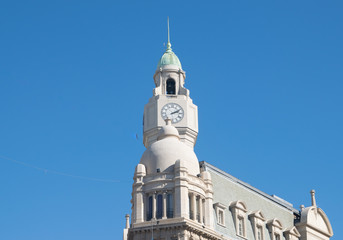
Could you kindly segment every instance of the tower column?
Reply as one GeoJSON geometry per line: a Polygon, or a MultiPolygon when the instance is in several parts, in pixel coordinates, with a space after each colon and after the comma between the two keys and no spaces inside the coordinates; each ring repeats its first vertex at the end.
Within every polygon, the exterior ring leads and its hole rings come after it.
{"type": "Polygon", "coordinates": [[[134,197],[135,211],[134,218],[135,216],[134,222],[136,223],[143,222],[144,220],[144,210],[143,197],[144,195],[142,191],[137,191],[134,197]]]}
{"type": "Polygon", "coordinates": [[[204,218],[204,222],[205,226],[212,228],[214,227],[214,220],[212,212],[213,206],[213,188],[211,179],[211,175],[206,171],[205,171],[201,173],[202,178],[203,178],[205,183],[207,187],[207,190],[205,194],[204,209],[204,214],[203,212],[204,218]]]}
{"type": "Polygon", "coordinates": [[[191,210],[193,214],[192,219],[192,220],[196,220],[196,214],[197,216],[196,207],[196,196],[193,192],[191,195],[191,210]]]}
{"type": "Polygon", "coordinates": [[[212,197],[207,197],[207,199],[205,201],[205,225],[209,227],[213,227],[214,221],[213,223],[213,218],[212,211],[211,211],[213,207],[213,201],[212,197]]]}
{"type": "Polygon", "coordinates": [[[175,212],[174,216],[175,218],[182,217],[189,218],[189,209],[188,188],[188,184],[186,176],[187,176],[187,169],[184,165],[183,161],[178,159],[175,163],[175,169],[174,167],[175,174],[174,181],[175,187],[174,206],[175,212]]]}
{"type": "Polygon", "coordinates": [[[156,193],[154,192],[152,196],[152,202],[153,200],[152,205],[152,219],[156,219],[156,193]]]}
{"type": "Polygon", "coordinates": [[[135,223],[139,223],[144,221],[144,199],[143,184],[142,180],[146,173],[144,165],[138,164],[135,170],[134,182],[133,187],[132,201],[133,205],[132,212],[132,218],[131,222],[134,224],[135,223]]]}
{"type": "Polygon", "coordinates": [[[203,198],[199,197],[199,211],[200,221],[198,222],[203,223],[203,214],[202,207],[203,209],[202,203],[202,199],[203,198]]]}
{"type": "Polygon", "coordinates": [[[162,219],[166,219],[167,217],[167,203],[166,196],[167,196],[166,192],[163,192],[163,214],[162,219]]]}

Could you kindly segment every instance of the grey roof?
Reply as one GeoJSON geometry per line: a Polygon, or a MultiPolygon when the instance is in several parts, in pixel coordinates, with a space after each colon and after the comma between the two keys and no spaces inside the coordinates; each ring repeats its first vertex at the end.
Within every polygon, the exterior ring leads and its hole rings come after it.
{"type": "Polygon", "coordinates": [[[254,192],[267,199],[289,210],[293,211],[294,214],[299,215],[299,210],[295,209],[292,204],[281,198],[274,195],[270,195],[254,187],[247,183],[242,181],[235,177],[229,174],[210,164],[204,161],[201,161],[199,166],[205,170],[209,169],[223,176],[227,179],[240,185],[254,192]]]}

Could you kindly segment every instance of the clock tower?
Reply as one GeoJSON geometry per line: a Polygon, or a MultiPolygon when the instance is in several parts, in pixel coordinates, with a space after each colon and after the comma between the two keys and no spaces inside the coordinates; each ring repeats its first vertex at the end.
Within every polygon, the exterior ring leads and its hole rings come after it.
{"type": "MultiPolygon", "coordinates": [[[[311,190],[312,206],[306,208],[302,205],[300,211],[294,208],[292,204],[274,195],[267,194],[204,161],[199,162],[194,150],[198,132],[197,106],[193,104],[188,91],[184,86],[185,74],[178,58],[171,49],[168,29],[168,40],[167,49],[159,61],[154,77],[155,86],[152,96],[144,107],[143,142],[146,148],[134,172],[131,199],[131,223],[130,215],[126,214],[126,224],[123,234],[123,240],[230,240],[234,239],[249,240],[329,240],[333,233],[330,223],[324,212],[316,206],[314,191],[311,190]]],[[[247,167],[243,163],[242,170],[247,167]]]]}
{"type": "Polygon", "coordinates": [[[168,32],[168,38],[167,49],[159,61],[157,67],[157,69],[153,77],[154,79],[155,87],[153,91],[153,95],[145,106],[144,110],[143,131],[143,144],[148,147],[157,140],[158,132],[165,124],[165,119],[170,119],[173,126],[175,126],[179,133],[181,141],[193,148],[196,142],[198,131],[198,117],[197,106],[193,104],[192,100],[189,95],[189,90],[184,87],[186,75],[182,68],[180,61],[171,48],[171,44],[169,40],[169,30],[168,32]]]}
{"type": "Polygon", "coordinates": [[[129,221],[129,215],[126,216],[127,221],[122,240],[189,240],[196,236],[202,236],[204,240],[221,240],[221,236],[214,232],[213,205],[213,196],[211,175],[201,167],[193,148],[197,139],[198,129],[197,107],[189,96],[189,91],[184,87],[185,75],[178,58],[171,49],[168,29],[168,38],[167,49],[159,61],[154,77],[155,87],[153,91],[153,95],[145,106],[143,128],[144,135],[143,142],[146,148],[134,173],[132,189],[131,210],[131,225],[129,221]]]}

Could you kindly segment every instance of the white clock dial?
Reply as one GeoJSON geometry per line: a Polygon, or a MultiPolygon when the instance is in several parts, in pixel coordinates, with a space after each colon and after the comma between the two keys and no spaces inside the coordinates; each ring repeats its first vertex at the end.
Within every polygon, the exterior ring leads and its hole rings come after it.
{"type": "Polygon", "coordinates": [[[165,105],[164,105],[161,110],[161,115],[164,120],[169,119],[171,119],[172,123],[176,123],[181,121],[182,120],[184,116],[184,112],[183,108],[179,105],[175,103],[169,103],[165,105]]]}

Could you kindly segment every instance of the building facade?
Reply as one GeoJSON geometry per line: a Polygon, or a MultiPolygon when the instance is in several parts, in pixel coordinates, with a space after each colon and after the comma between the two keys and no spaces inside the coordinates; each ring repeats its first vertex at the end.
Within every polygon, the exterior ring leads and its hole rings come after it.
{"type": "Polygon", "coordinates": [[[123,235],[123,240],[232,240],[236,239],[261,240],[328,240],[333,234],[330,222],[322,209],[316,207],[315,192],[311,191],[312,206],[307,207],[301,206],[300,210],[295,209],[291,204],[276,196],[271,196],[259,190],[206,162],[199,162],[193,149],[198,135],[198,116],[197,107],[192,101],[189,94],[189,90],[184,87],[186,77],[178,58],[172,50],[168,39],[167,49],[159,61],[154,77],[155,87],[153,91],[153,95],[145,106],[143,120],[143,143],[146,149],[134,172],[134,182],[132,186],[131,215],[126,215],[126,225],[123,235]]]}

